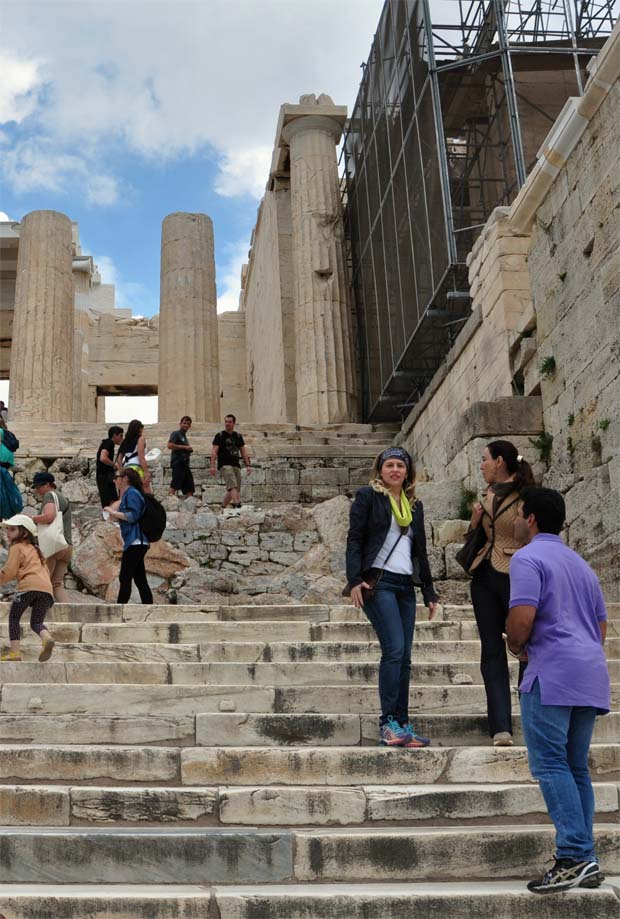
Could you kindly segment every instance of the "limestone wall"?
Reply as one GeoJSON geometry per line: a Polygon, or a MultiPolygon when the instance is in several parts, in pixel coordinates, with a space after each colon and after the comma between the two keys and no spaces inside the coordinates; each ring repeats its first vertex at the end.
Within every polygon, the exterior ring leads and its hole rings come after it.
{"type": "Polygon", "coordinates": [[[231,311],[218,315],[220,383],[220,417],[232,413],[241,421],[249,421],[248,391],[246,369],[246,346],[245,313],[240,311],[235,312],[231,311]]]}
{"type": "Polygon", "coordinates": [[[244,308],[246,319],[248,405],[251,419],[270,423],[296,420],[295,341],[293,306],[293,273],[291,243],[290,183],[288,179],[275,179],[273,188],[266,191],[259,211],[244,291],[244,308]]]}
{"type": "Polygon", "coordinates": [[[544,480],[566,493],[569,542],[610,582],[620,562],[618,524],[620,510],[620,249],[620,83],[618,79],[586,129],[537,211],[529,265],[536,318],[536,353],[531,362],[530,388],[540,387],[546,433],[553,438],[551,463],[544,480]]]}
{"type": "Polygon", "coordinates": [[[89,350],[89,384],[112,392],[116,389],[150,392],[157,392],[159,347],[157,320],[119,319],[107,313],[99,315],[91,315],[89,350]]]}

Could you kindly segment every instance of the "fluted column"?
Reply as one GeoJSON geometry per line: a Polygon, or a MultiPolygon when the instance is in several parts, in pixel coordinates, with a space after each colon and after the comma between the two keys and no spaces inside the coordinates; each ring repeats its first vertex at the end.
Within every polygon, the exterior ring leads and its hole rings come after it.
{"type": "MultiPolygon", "coordinates": [[[[297,402],[297,422],[303,424],[325,424],[355,420],[357,407],[352,326],[348,277],[344,248],[344,237],[336,154],[336,146],[342,132],[342,119],[323,114],[304,114],[294,117],[295,106],[286,106],[286,112],[294,118],[283,126],[282,137],[290,149],[293,260],[295,277],[295,311],[297,402]]],[[[314,111],[338,109],[331,104],[323,105],[316,103],[314,111]]],[[[298,107],[307,111],[308,105],[298,107]]]]}
{"type": "MultiPolygon", "coordinates": [[[[215,421],[219,419],[219,362],[213,227],[211,219],[206,214],[174,213],[164,219],[162,229],[160,308],[159,323],[159,370],[158,401],[160,421],[178,421],[182,415],[188,414],[196,421],[215,421]]],[[[246,358],[239,355],[240,362],[246,358]]]]}
{"type": "Polygon", "coordinates": [[[17,420],[65,422],[72,420],[74,344],[74,290],[72,274],[72,235],[71,222],[67,216],[54,211],[43,210],[29,213],[21,222],[19,244],[10,374],[11,414],[17,420]]]}

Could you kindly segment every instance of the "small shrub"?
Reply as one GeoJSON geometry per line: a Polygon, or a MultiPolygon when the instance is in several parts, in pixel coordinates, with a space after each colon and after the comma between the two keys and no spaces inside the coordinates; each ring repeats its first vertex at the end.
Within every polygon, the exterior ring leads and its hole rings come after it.
{"type": "Polygon", "coordinates": [[[571,427],[573,426],[575,419],[575,414],[571,412],[568,417],[568,426],[571,427]]]}
{"type": "Polygon", "coordinates": [[[472,512],[473,505],[477,498],[477,491],[467,488],[462,485],[461,488],[461,494],[459,504],[459,519],[466,520],[470,519],[472,512]]]}
{"type": "Polygon", "coordinates": [[[558,277],[561,282],[564,282],[567,276],[567,272],[565,271],[557,274],[558,277]]]}
{"type": "Polygon", "coordinates": [[[569,437],[567,441],[567,450],[571,458],[574,456],[576,449],[575,445],[573,441],[572,437],[569,437]]]}
{"type": "Polygon", "coordinates": [[[556,368],[556,363],[555,359],[551,354],[543,359],[539,369],[541,375],[548,379],[549,379],[555,374],[556,368]]]}
{"type": "Polygon", "coordinates": [[[551,458],[554,436],[547,432],[542,432],[537,439],[529,438],[530,442],[538,451],[540,460],[548,466],[551,458]]]}
{"type": "Polygon", "coordinates": [[[606,418],[599,421],[598,426],[600,430],[605,431],[609,428],[610,423],[610,419],[606,418]]]}

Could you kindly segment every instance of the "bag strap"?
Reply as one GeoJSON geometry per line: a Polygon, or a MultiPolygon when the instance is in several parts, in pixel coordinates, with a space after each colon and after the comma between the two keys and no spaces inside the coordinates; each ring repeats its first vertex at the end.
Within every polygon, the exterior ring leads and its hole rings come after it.
{"type": "Polygon", "coordinates": [[[383,564],[383,566],[379,571],[379,573],[374,584],[378,584],[382,577],[385,571],[385,567],[401,539],[404,534],[401,530],[398,537],[387,556],[383,564]]]}

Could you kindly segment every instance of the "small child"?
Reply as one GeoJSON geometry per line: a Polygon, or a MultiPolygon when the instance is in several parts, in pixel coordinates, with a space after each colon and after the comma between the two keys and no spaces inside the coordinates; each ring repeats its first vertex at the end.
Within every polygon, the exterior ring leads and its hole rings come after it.
{"type": "Polygon", "coordinates": [[[9,653],[1,657],[1,661],[21,661],[20,642],[20,620],[25,610],[31,606],[31,629],[41,637],[43,644],[39,659],[42,663],[51,657],[55,642],[44,623],[46,613],[54,604],[53,589],[45,561],[37,545],[37,527],[30,517],[24,514],[18,514],[8,519],[1,521],[0,525],[7,528],[7,534],[10,544],[8,559],[4,567],[0,572],[0,585],[16,579],[18,590],[12,603],[9,614],[9,627],[10,649],[9,653]]]}

